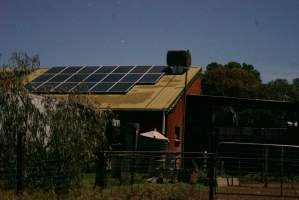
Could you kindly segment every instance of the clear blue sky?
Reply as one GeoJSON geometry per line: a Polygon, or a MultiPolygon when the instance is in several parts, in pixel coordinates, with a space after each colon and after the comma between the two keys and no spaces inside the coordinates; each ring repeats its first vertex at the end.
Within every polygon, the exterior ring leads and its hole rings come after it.
{"type": "Polygon", "coordinates": [[[246,62],[254,65],[261,73],[264,81],[279,78],[291,79],[299,76],[299,0],[157,0],[0,0],[0,53],[2,53],[0,64],[6,63],[12,51],[24,51],[30,54],[40,54],[42,66],[85,64],[89,65],[102,64],[165,64],[167,49],[190,49],[194,65],[200,65],[205,66],[211,62],[225,63],[231,61],[246,62]]]}

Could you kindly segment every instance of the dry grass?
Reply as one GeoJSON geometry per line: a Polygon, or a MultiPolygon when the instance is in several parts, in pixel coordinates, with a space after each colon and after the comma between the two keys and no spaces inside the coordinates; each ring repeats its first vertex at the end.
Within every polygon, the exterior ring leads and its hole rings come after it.
{"type": "MultiPolygon", "coordinates": [[[[129,186],[112,187],[108,189],[102,190],[98,188],[94,189],[90,187],[81,188],[60,196],[57,195],[53,192],[40,192],[36,191],[32,192],[27,191],[21,196],[17,196],[15,193],[6,191],[0,191],[0,200],[74,200],[143,200],[208,200],[208,188],[202,186],[179,183],[177,184],[144,184],[129,186]]],[[[230,191],[228,186],[226,193],[232,192],[236,194],[216,195],[215,200],[282,200],[297,199],[295,198],[289,198],[276,196],[258,196],[259,191],[254,188],[246,187],[248,188],[237,187],[229,188],[233,191],[230,191]],[[251,196],[242,195],[245,193],[252,193],[251,196]],[[252,192],[256,190],[256,193],[252,192]]],[[[276,195],[277,188],[273,188],[272,195],[276,195]]],[[[268,192],[263,194],[270,195],[268,192]]]]}
{"type": "Polygon", "coordinates": [[[108,189],[103,190],[97,189],[87,188],[83,188],[73,191],[68,194],[63,195],[59,196],[52,192],[36,192],[26,192],[21,196],[17,196],[12,192],[8,192],[0,191],[0,200],[33,200],[37,199],[42,200],[73,199],[80,200],[123,200],[123,199],[130,200],[208,200],[208,193],[206,189],[197,185],[179,184],[145,184],[143,185],[125,186],[115,187],[108,189]]]}

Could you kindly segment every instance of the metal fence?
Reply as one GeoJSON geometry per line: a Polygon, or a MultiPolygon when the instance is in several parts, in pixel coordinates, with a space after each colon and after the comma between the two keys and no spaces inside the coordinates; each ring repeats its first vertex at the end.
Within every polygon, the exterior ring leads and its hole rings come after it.
{"type": "Polygon", "coordinates": [[[227,142],[223,142],[218,144],[216,159],[216,170],[217,188],[216,193],[219,195],[240,195],[263,196],[299,198],[299,146],[269,144],[247,143],[227,142]]]}
{"type": "MultiPolygon", "coordinates": [[[[182,182],[195,187],[205,199],[212,199],[216,196],[240,196],[246,195],[251,196],[296,198],[299,199],[299,146],[245,143],[224,142],[218,144],[217,153],[196,152],[190,153],[154,152],[110,151],[102,152],[99,160],[84,162],[80,168],[68,168],[75,171],[64,170],[67,166],[68,162],[59,160],[48,160],[42,163],[35,159],[35,163],[25,163],[23,170],[22,185],[24,190],[53,190],[58,193],[64,193],[75,187],[94,187],[96,183],[106,190],[112,191],[122,186],[141,188],[146,184],[155,183],[167,186],[182,182]]],[[[16,163],[8,161],[0,163],[0,190],[14,190],[17,188],[16,163]]]]}
{"type": "MultiPolygon", "coordinates": [[[[192,192],[196,192],[208,199],[210,189],[215,185],[213,172],[214,154],[204,153],[183,153],[144,151],[145,152],[137,151],[105,151],[100,154],[97,160],[84,162],[80,169],[71,167],[68,169],[79,170],[72,173],[62,167],[69,167],[67,162],[62,162],[58,160],[47,160],[42,163],[35,159],[36,165],[23,165],[22,190],[39,190],[53,191],[59,194],[65,194],[77,187],[93,187],[97,185],[106,190],[110,191],[117,190],[122,186],[128,186],[137,188],[141,188],[147,184],[160,184],[166,186],[174,185],[177,183],[185,183],[192,186],[192,192]]],[[[17,175],[16,163],[10,163],[9,167],[0,164],[0,190],[17,190],[18,179],[17,175]]],[[[212,199],[214,193],[210,193],[212,199]]]]}
{"type": "Polygon", "coordinates": [[[107,175],[106,185],[108,186],[128,184],[142,183],[146,182],[167,183],[184,182],[194,184],[199,183],[208,184],[211,177],[208,176],[208,168],[210,165],[211,159],[214,154],[202,153],[183,153],[161,152],[150,152],[146,151],[144,152],[138,151],[140,152],[105,152],[106,164],[106,177],[107,175]]]}

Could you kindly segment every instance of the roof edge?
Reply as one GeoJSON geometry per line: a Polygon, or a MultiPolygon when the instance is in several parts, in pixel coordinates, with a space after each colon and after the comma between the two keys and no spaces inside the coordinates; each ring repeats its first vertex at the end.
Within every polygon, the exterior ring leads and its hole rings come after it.
{"type": "MultiPolygon", "coordinates": [[[[185,86],[181,91],[177,97],[170,105],[166,110],[168,112],[170,112],[175,106],[180,99],[183,95],[184,94],[185,86]]],[[[186,91],[187,91],[196,79],[200,77],[200,72],[202,71],[202,67],[200,67],[200,69],[189,82],[188,84],[187,82],[186,91]]]]}

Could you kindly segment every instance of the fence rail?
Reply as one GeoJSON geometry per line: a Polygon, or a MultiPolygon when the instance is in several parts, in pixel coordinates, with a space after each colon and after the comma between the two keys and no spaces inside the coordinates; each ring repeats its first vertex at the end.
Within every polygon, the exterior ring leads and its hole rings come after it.
{"type": "MultiPolygon", "coordinates": [[[[213,199],[214,195],[218,196],[225,195],[240,195],[299,198],[299,146],[267,144],[241,143],[226,142],[218,144],[216,153],[196,152],[188,152],[184,153],[172,152],[148,151],[102,151],[95,160],[81,162],[82,165],[78,168],[69,168],[68,162],[60,160],[41,160],[35,159],[34,163],[25,163],[22,170],[24,175],[23,180],[23,190],[53,190],[58,193],[64,193],[75,187],[87,186],[92,187],[96,185],[112,190],[121,186],[140,186],[150,183],[154,183],[168,185],[181,182],[201,187],[207,198],[213,199]],[[73,170],[65,173],[69,169],[73,170]]],[[[0,161],[0,190],[13,190],[17,188],[17,166],[15,162],[5,161],[0,161]]]]}
{"type": "Polygon", "coordinates": [[[241,194],[245,195],[271,196],[280,197],[299,198],[299,194],[297,191],[299,188],[299,146],[289,145],[268,144],[250,143],[224,142],[218,144],[217,148],[216,165],[215,167],[217,180],[218,184],[216,194],[237,195],[241,194]]]}

